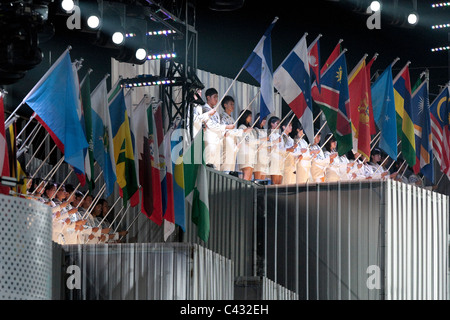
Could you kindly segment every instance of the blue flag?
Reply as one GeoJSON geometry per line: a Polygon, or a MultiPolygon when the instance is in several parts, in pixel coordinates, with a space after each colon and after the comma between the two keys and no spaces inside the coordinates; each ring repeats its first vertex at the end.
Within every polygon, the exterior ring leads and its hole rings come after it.
{"type": "Polygon", "coordinates": [[[94,90],[91,94],[91,106],[92,128],[93,151],[94,157],[97,162],[102,169],[104,180],[106,184],[106,191],[105,196],[109,197],[114,190],[114,185],[116,181],[115,166],[113,150],[113,144],[111,127],[109,111],[108,107],[106,78],[104,78],[94,90]]]}
{"type": "Polygon", "coordinates": [[[394,96],[392,73],[391,64],[385,70],[377,79],[371,87],[374,119],[381,133],[380,142],[379,146],[383,150],[394,160],[397,160],[397,137],[396,114],[394,96]]]}
{"type": "Polygon", "coordinates": [[[413,94],[411,103],[412,107],[412,118],[414,125],[416,153],[416,163],[413,169],[416,174],[420,172],[430,181],[434,183],[433,155],[432,144],[432,139],[430,117],[430,108],[428,90],[428,80],[425,81],[417,88],[413,94]]]}
{"type": "Polygon", "coordinates": [[[171,161],[173,168],[173,187],[174,201],[175,223],[182,228],[183,232],[187,231],[186,230],[185,203],[185,185],[184,181],[183,146],[183,130],[180,125],[181,120],[177,128],[173,131],[171,139],[172,153],[172,157],[171,161]]]}
{"type": "Polygon", "coordinates": [[[274,20],[268,28],[259,42],[245,63],[243,67],[260,84],[261,90],[260,113],[260,119],[263,119],[270,114],[274,112],[274,97],[273,74],[272,58],[271,39],[271,32],[278,18],[275,18],[274,20]]]}
{"type": "Polygon", "coordinates": [[[64,153],[65,161],[76,169],[84,174],[85,170],[84,161],[84,149],[88,149],[88,144],[80,121],[77,113],[77,109],[79,101],[75,82],[75,78],[68,49],[66,50],[23,100],[37,115],[38,119],[47,130],[60,150],[64,153]]]}

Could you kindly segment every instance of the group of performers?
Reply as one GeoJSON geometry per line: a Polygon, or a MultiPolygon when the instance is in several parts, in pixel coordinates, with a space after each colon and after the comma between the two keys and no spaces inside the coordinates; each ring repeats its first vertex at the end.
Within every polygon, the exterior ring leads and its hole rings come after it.
{"type": "Polygon", "coordinates": [[[397,171],[391,173],[385,167],[380,165],[382,160],[382,153],[380,149],[373,148],[369,160],[357,153],[350,152],[340,156],[337,151],[337,141],[330,132],[323,139],[320,130],[316,130],[313,143],[308,143],[305,138],[302,126],[297,119],[294,127],[293,122],[294,117],[287,117],[282,120],[275,116],[268,118],[260,119],[259,113],[254,116],[250,110],[242,110],[237,121],[232,116],[235,106],[235,102],[232,96],[224,96],[219,107],[214,108],[218,103],[218,93],[216,89],[210,88],[205,92],[206,104],[195,106],[193,114],[194,125],[192,129],[194,136],[203,129],[205,146],[204,157],[207,165],[221,171],[228,172],[238,172],[244,180],[269,180],[271,184],[291,184],[311,182],[326,182],[389,178],[408,182],[405,176],[397,171]]]}

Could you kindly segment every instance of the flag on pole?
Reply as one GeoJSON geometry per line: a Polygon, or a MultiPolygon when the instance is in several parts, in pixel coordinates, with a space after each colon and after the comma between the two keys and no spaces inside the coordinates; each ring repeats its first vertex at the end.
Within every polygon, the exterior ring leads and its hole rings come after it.
{"type": "Polygon", "coordinates": [[[321,91],[320,82],[320,51],[319,40],[321,36],[321,34],[319,34],[315,40],[310,45],[308,48],[309,62],[310,73],[311,75],[311,71],[314,76],[314,80],[312,79],[311,78],[311,82],[315,81],[317,85],[319,92],[321,91]]]}
{"type": "Polygon", "coordinates": [[[449,140],[450,104],[450,87],[446,86],[440,93],[430,106],[430,114],[432,137],[433,152],[440,166],[442,172],[447,174],[450,180],[450,147],[449,140]]]}
{"type": "Polygon", "coordinates": [[[432,140],[430,118],[430,110],[428,90],[428,80],[426,80],[414,91],[411,102],[412,106],[412,120],[414,124],[415,134],[416,158],[416,163],[413,168],[415,174],[422,173],[430,182],[434,183],[433,153],[432,152],[432,140]]]}
{"type": "Polygon", "coordinates": [[[144,140],[146,143],[143,156],[145,168],[143,173],[146,178],[146,180],[142,182],[142,188],[144,189],[144,193],[147,197],[151,193],[152,204],[148,198],[143,198],[143,205],[145,205],[145,214],[158,225],[162,225],[163,221],[162,196],[160,173],[158,137],[153,109],[153,105],[147,108],[147,115],[148,135],[144,140]],[[146,163],[150,158],[150,167],[146,163]]]}
{"type": "Polygon", "coordinates": [[[184,146],[183,134],[184,130],[180,126],[181,122],[180,122],[177,129],[173,131],[171,139],[172,150],[171,152],[172,156],[173,174],[173,188],[174,206],[175,224],[181,227],[184,233],[186,231],[185,202],[185,193],[184,170],[184,158],[183,153],[185,149],[184,146]]]}
{"type": "Polygon", "coordinates": [[[104,179],[106,186],[105,196],[109,197],[114,190],[114,185],[116,181],[115,164],[113,150],[113,145],[111,124],[107,99],[107,91],[106,78],[103,78],[91,94],[91,110],[93,142],[93,152],[94,158],[102,169],[104,179]]]}
{"type": "Polygon", "coordinates": [[[322,67],[320,73],[323,74],[334,61],[338,58],[341,53],[341,44],[342,40],[340,40],[333,50],[332,52],[322,67]]]}
{"type": "Polygon", "coordinates": [[[163,105],[159,104],[154,111],[154,128],[153,128],[156,132],[156,138],[155,142],[158,149],[159,158],[158,160],[160,176],[160,180],[162,200],[162,212],[163,216],[166,211],[168,202],[167,185],[167,180],[165,179],[166,175],[166,164],[164,144],[164,134],[163,125],[162,110],[162,106],[163,105]]]}
{"type": "Polygon", "coordinates": [[[273,82],[275,87],[300,121],[303,127],[305,134],[309,141],[313,141],[314,134],[311,89],[311,83],[309,71],[309,58],[306,41],[306,33],[296,45],[277,69],[274,74],[274,78],[273,82]]]}
{"type": "Polygon", "coordinates": [[[393,81],[397,124],[397,134],[401,141],[401,145],[402,155],[408,164],[411,168],[415,165],[416,159],[414,125],[412,120],[411,97],[411,88],[409,70],[409,62],[398,74],[393,81]]]}
{"type": "Polygon", "coordinates": [[[398,151],[397,150],[397,137],[396,116],[393,85],[392,74],[392,67],[390,64],[377,79],[371,88],[374,117],[376,123],[380,131],[380,140],[379,147],[387,153],[392,160],[397,160],[398,151]]]}
{"type": "Polygon", "coordinates": [[[129,122],[123,89],[115,92],[115,95],[110,95],[109,109],[113,142],[114,157],[115,161],[117,183],[122,191],[122,195],[124,202],[129,201],[134,194],[138,191],[138,187],[134,159],[134,154],[129,122]]]}
{"type": "Polygon", "coordinates": [[[350,115],[349,92],[348,86],[347,67],[344,50],[339,56],[330,66],[321,77],[322,85],[322,90],[320,94],[315,84],[312,88],[312,95],[315,102],[319,105],[327,120],[327,124],[337,141],[337,150],[339,155],[345,154],[352,149],[352,133],[350,115]]]}
{"type": "Polygon", "coordinates": [[[84,173],[84,151],[88,146],[77,112],[78,100],[78,95],[76,88],[75,80],[68,50],[66,50],[58,59],[24,99],[22,103],[25,103],[37,114],[36,118],[48,131],[58,147],[65,156],[65,161],[76,169],[84,173]]]}
{"type": "Polygon", "coordinates": [[[187,149],[183,157],[184,161],[185,193],[187,202],[190,206],[192,222],[197,225],[197,233],[199,238],[206,242],[208,241],[210,229],[209,204],[208,195],[208,185],[206,173],[206,166],[203,158],[204,146],[203,131],[201,129],[187,149]]]}
{"type": "Polygon", "coordinates": [[[261,119],[274,112],[273,68],[272,63],[271,33],[271,32],[278,19],[278,17],[276,17],[266,31],[245,63],[243,67],[261,86],[260,113],[261,119]]]}
{"type": "Polygon", "coordinates": [[[84,118],[84,124],[85,132],[88,144],[88,147],[85,153],[85,162],[86,179],[90,193],[95,189],[94,180],[94,166],[93,143],[92,113],[91,106],[91,100],[90,79],[89,72],[80,83],[81,101],[84,118]]]}
{"type": "Polygon", "coordinates": [[[370,147],[371,137],[369,100],[370,84],[370,80],[367,74],[366,61],[365,63],[365,56],[355,67],[350,74],[349,78],[350,114],[352,126],[353,138],[353,150],[359,153],[368,160],[370,160],[370,147]]]}
{"type": "MultiPolygon", "coordinates": [[[[8,149],[6,137],[6,132],[4,122],[5,122],[4,109],[3,97],[4,96],[0,95],[0,151],[0,160],[1,176],[10,176],[9,159],[8,149]]],[[[0,193],[7,195],[9,195],[10,187],[0,185],[0,193]]]]}
{"type": "Polygon", "coordinates": [[[166,173],[165,177],[166,181],[167,193],[167,204],[166,209],[163,216],[164,222],[164,241],[167,241],[168,237],[175,231],[174,201],[174,191],[173,172],[172,161],[171,148],[172,150],[171,141],[171,136],[174,129],[169,129],[164,137],[164,147],[165,157],[166,173]]]}
{"type": "Polygon", "coordinates": [[[371,67],[377,57],[377,53],[369,62],[366,66],[366,72],[369,90],[368,89],[369,97],[369,114],[370,130],[370,134],[374,136],[377,132],[374,117],[372,101],[371,84],[371,67]]]}
{"type": "Polygon", "coordinates": [[[10,171],[9,176],[14,178],[18,181],[23,181],[23,183],[17,186],[12,188],[12,190],[19,193],[26,194],[27,188],[27,179],[28,173],[24,170],[25,166],[25,153],[23,152],[19,155],[17,154],[18,150],[16,140],[17,133],[16,128],[16,124],[14,121],[6,130],[6,140],[7,148],[9,159],[9,169],[10,171]]]}

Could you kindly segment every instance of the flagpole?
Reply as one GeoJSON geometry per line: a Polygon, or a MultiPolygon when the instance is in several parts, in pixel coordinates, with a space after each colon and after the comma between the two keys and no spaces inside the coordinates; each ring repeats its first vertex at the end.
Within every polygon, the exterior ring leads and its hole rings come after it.
{"type": "Polygon", "coordinates": [[[348,76],[349,79],[352,78],[352,77],[355,73],[362,62],[367,58],[368,54],[366,53],[356,65],[353,69],[348,76]]]}
{"type": "Polygon", "coordinates": [[[38,123],[33,129],[29,136],[28,136],[22,144],[20,148],[19,148],[17,152],[19,152],[22,148],[26,147],[26,144],[31,137],[31,139],[29,143],[30,146],[36,137],[39,130],[42,126],[38,123]]]}
{"type": "Polygon", "coordinates": [[[245,111],[249,109],[249,108],[253,103],[256,99],[260,92],[260,88],[258,91],[258,92],[247,106],[241,113],[234,123],[233,126],[236,126],[240,118],[243,116],[244,112],[245,111]]]}
{"type": "Polygon", "coordinates": [[[141,213],[141,211],[139,211],[136,215],[132,222],[125,231],[126,231],[126,234],[121,237],[118,241],[120,241],[124,238],[127,233],[128,235],[128,232],[131,227],[135,222],[135,220],[136,222],[138,218],[141,213]]]}
{"type": "Polygon", "coordinates": [[[400,77],[403,72],[411,63],[411,61],[407,61],[407,63],[405,65],[399,72],[393,80],[393,83],[395,83],[400,77]]]}
{"type": "MultiPolygon", "coordinates": [[[[388,154],[387,156],[384,160],[379,166],[375,172],[374,171],[373,175],[377,173],[378,171],[383,165],[390,157],[388,154]]],[[[397,149],[398,147],[401,143],[401,140],[400,140],[397,145],[397,149]]]]}
{"type": "Polygon", "coordinates": [[[401,59],[398,57],[396,58],[395,58],[393,62],[391,64],[391,68],[393,68],[393,66],[401,59]]]}
{"type": "MultiPolygon", "coordinates": [[[[16,137],[20,137],[20,136],[25,130],[32,121],[35,118],[36,114],[34,111],[33,113],[29,120],[22,129],[16,136],[16,137]]],[[[5,126],[6,128],[6,123],[5,126]]]]}
{"type": "Polygon", "coordinates": [[[84,214],[82,218],[83,219],[84,219],[91,213],[100,197],[102,196],[106,188],[106,184],[105,182],[97,194],[94,198],[92,202],[84,214]]]}
{"type": "Polygon", "coordinates": [[[54,145],[54,147],[52,149],[45,158],[35,172],[32,176],[31,179],[33,179],[36,175],[37,173],[42,167],[48,159],[56,147],[56,145],[54,145]]]}
{"type": "MultiPolygon", "coordinates": [[[[110,225],[112,227],[117,218],[120,216],[125,207],[123,205],[120,210],[117,213],[110,225]]],[[[131,204],[128,204],[128,208],[129,206],[131,204]]],[[[120,196],[119,199],[121,199],[120,196]]]]}
{"type": "MultiPolygon", "coordinates": [[[[284,122],[284,120],[294,111],[290,110],[288,114],[284,117],[276,127],[275,129],[271,130],[271,132],[267,138],[268,140],[272,134],[278,130],[282,122],[284,122]]],[[[260,145],[256,151],[257,153],[260,150],[263,145],[264,144],[260,144],[260,145]]]]}
{"type": "Polygon", "coordinates": [[[31,162],[34,158],[36,154],[40,149],[49,135],[49,134],[48,130],[44,138],[38,147],[33,154],[28,162],[25,166],[25,169],[27,169],[31,162]]]}
{"type": "Polygon", "coordinates": [[[44,189],[50,180],[54,175],[57,171],[63,162],[64,161],[64,157],[62,157],[58,162],[51,170],[44,179],[45,183],[43,187],[44,189]]]}
{"type": "Polygon", "coordinates": [[[122,221],[126,215],[126,214],[128,211],[130,207],[130,203],[128,203],[127,208],[122,215],[122,217],[118,223],[115,229],[114,228],[114,232],[117,232],[117,230],[119,227],[122,221]]]}
{"type": "MultiPolygon", "coordinates": [[[[79,208],[81,204],[87,195],[89,194],[90,190],[87,190],[78,204],[76,208],[79,208]]],[[[98,175],[94,182],[95,183],[97,183],[98,180],[103,173],[103,169],[98,175]]],[[[73,194],[75,191],[74,189],[74,191],[73,194]]]]}
{"type": "Polygon", "coordinates": [[[439,180],[436,184],[435,186],[438,187],[441,181],[445,175],[445,173],[442,173],[442,174],[439,180]]]}
{"type": "Polygon", "coordinates": [[[309,46],[307,50],[310,51],[321,37],[322,37],[322,34],[319,34],[316,38],[309,46]]]}
{"type": "MultiPolygon", "coordinates": [[[[238,149],[239,151],[240,146],[245,139],[249,134],[249,132],[247,132],[241,140],[236,146],[235,149],[235,153],[238,149]]],[[[260,115],[255,121],[251,127],[249,128],[252,129],[253,129],[257,122],[259,121],[260,117],[260,115]]]]}
{"type": "Polygon", "coordinates": [[[60,189],[64,184],[72,173],[73,173],[74,170],[73,167],[66,177],[60,184],[56,191],[55,191],[53,195],[50,199],[51,201],[54,198],[59,191],[60,189]]]}

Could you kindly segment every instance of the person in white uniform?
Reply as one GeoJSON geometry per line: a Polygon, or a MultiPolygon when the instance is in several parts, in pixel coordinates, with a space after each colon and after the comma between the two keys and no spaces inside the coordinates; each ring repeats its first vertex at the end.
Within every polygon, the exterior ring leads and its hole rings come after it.
{"type": "Polygon", "coordinates": [[[304,138],[304,132],[303,128],[300,123],[297,129],[297,135],[295,139],[294,139],[296,143],[296,147],[293,153],[295,161],[296,179],[296,183],[301,184],[307,182],[310,176],[311,164],[311,155],[309,145],[304,138]]]}
{"type": "Polygon", "coordinates": [[[253,131],[251,127],[252,125],[252,112],[249,110],[243,110],[240,115],[240,118],[237,124],[239,130],[241,130],[241,135],[238,139],[237,156],[237,161],[239,169],[243,174],[243,179],[249,181],[252,179],[253,171],[255,165],[256,159],[256,151],[257,149],[255,136],[253,131]]]}
{"type": "Polygon", "coordinates": [[[295,173],[295,162],[293,152],[295,150],[295,146],[294,139],[290,135],[292,132],[292,122],[289,120],[287,118],[281,126],[282,132],[282,140],[284,147],[284,164],[283,179],[282,184],[295,184],[296,180],[295,173]]]}
{"type": "MultiPolygon", "coordinates": [[[[324,147],[324,156],[329,159],[329,164],[325,171],[325,182],[335,182],[340,180],[340,175],[341,167],[343,163],[340,158],[337,151],[337,141],[334,136],[330,133],[325,137],[325,141],[329,140],[324,147]]],[[[346,162],[345,165],[346,167],[346,162]]]]}
{"type": "MultiPolygon", "coordinates": [[[[222,143],[222,159],[220,169],[222,171],[236,171],[236,138],[240,131],[236,129],[226,130],[222,143]]],[[[235,121],[231,115],[235,108],[235,103],[234,99],[230,96],[225,96],[222,101],[222,109],[220,114],[221,124],[226,126],[230,125],[234,125],[235,121]]]]}
{"type": "MultiPolygon", "coordinates": [[[[235,127],[232,125],[225,125],[221,124],[220,116],[217,112],[212,115],[209,118],[206,122],[206,129],[204,135],[205,149],[204,153],[205,159],[205,163],[210,166],[214,167],[216,170],[220,170],[221,156],[221,148],[222,138],[225,134],[225,130],[229,130],[235,127]]],[[[208,88],[205,93],[206,99],[206,103],[202,109],[203,113],[209,113],[214,109],[218,102],[218,94],[217,90],[213,88],[208,88]]]]}
{"type": "Polygon", "coordinates": [[[329,158],[325,157],[324,153],[320,145],[321,137],[321,132],[315,132],[314,143],[310,147],[310,152],[312,155],[311,165],[311,169],[310,174],[311,172],[310,180],[313,182],[321,182],[325,181],[325,171],[328,166],[330,162],[329,158]]]}
{"type": "Polygon", "coordinates": [[[280,128],[276,129],[280,123],[280,118],[274,116],[269,119],[268,125],[269,129],[268,134],[269,132],[268,150],[270,162],[269,163],[269,176],[270,174],[272,184],[276,185],[281,184],[283,179],[284,165],[284,147],[283,142],[281,137],[280,128]]]}
{"type": "Polygon", "coordinates": [[[259,119],[260,115],[258,112],[254,118],[258,119],[254,127],[255,135],[257,139],[257,144],[256,163],[253,171],[255,180],[264,180],[268,174],[269,170],[269,159],[267,149],[267,131],[265,127],[267,121],[267,117],[263,118],[264,119],[259,119]]]}

